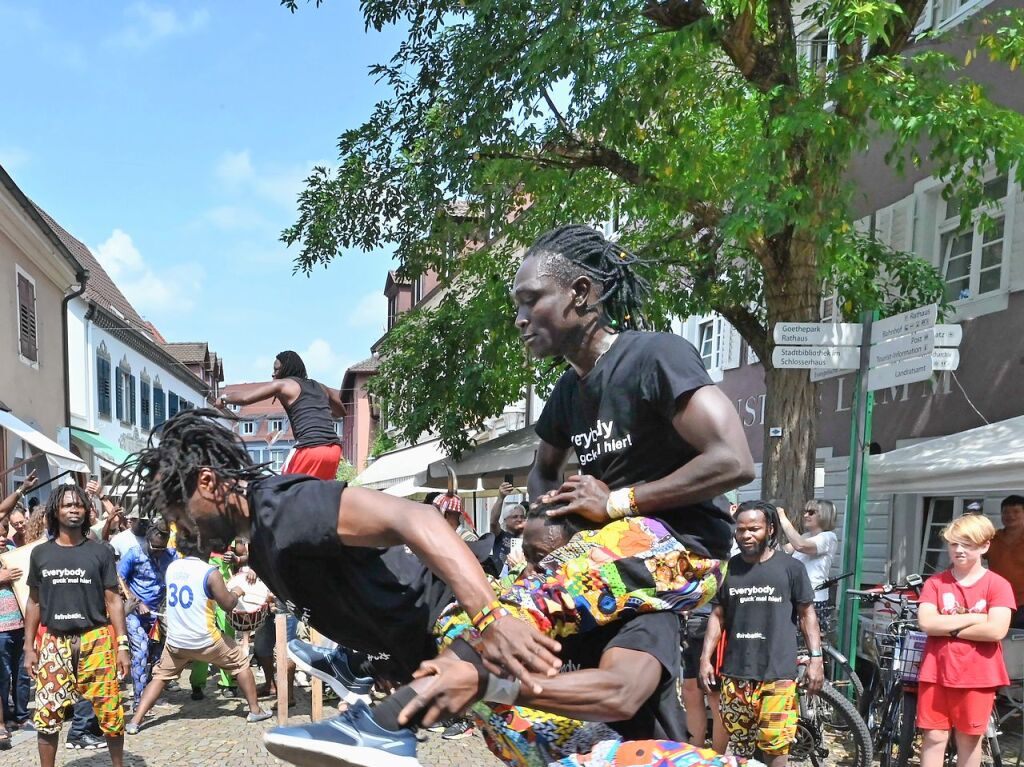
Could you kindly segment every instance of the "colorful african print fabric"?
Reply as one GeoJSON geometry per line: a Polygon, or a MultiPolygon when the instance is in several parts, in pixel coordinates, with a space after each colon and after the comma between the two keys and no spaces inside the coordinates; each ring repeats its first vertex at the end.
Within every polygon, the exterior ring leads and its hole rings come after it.
{"type": "Polygon", "coordinates": [[[724,725],[729,735],[729,752],[745,756],[753,756],[756,749],[769,756],[788,754],[791,743],[795,737],[798,716],[797,705],[796,682],[792,680],[758,681],[740,680],[723,677],[721,685],[721,712],[724,725]]]}
{"type": "Polygon", "coordinates": [[[43,634],[38,652],[36,683],[36,710],[32,721],[37,731],[44,734],[57,734],[69,708],[82,697],[91,702],[103,733],[109,737],[121,737],[124,727],[124,715],[120,700],[112,628],[107,626],[88,630],[79,635],[57,636],[48,632],[43,634]]]}
{"type": "Polygon", "coordinates": [[[702,749],[689,744],[663,740],[647,740],[643,741],[604,741],[598,744],[587,754],[568,756],[556,762],[559,767],[737,767],[748,763],[747,759],[730,755],[720,755],[709,749],[702,749]]]}
{"type": "MultiPolygon", "coordinates": [[[[588,631],[638,613],[668,611],[679,613],[695,609],[709,602],[724,578],[726,562],[697,556],[691,553],[656,519],[633,517],[612,522],[599,529],[578,532],[566,545],[551,553],[541,564],[546,574],[522,577],[500,594],[501,601],[512,613],[550,636],[561,637],[588,631]]],[[[441,615],[434,631],[443,648],[460,635],[472,643],[478,638],[465,615],[454,605],[441,615]]]]}

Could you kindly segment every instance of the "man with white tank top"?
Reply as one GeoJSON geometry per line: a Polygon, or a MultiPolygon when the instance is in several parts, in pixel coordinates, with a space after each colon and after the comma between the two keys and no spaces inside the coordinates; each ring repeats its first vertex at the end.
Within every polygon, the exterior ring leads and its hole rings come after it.
{"type": "Polygon", "coordinates": [[[126,727],[127,734],[137,734],[143,718],[156,701],[168,682],[177,679],[186,666],[195,661],[210,663],[234,676],[249,706],[248,723],[258,722],[269,718],[273,712],[263,710],[258,703],[255,681],[246,656],[233,639],[222,635],[215,622],[215,608],[218,604],[228,613],[235,608],[242,594],[241,587],[228,589],[219,570],[199,557],[197,541],[180,527],[177,536],[177,550],[185,557],[171,562],[166,575],[167,597],[165,612],[166,642],[160,660],[153,670],[152,681],[147,685],[132,720],[126,727]]]}

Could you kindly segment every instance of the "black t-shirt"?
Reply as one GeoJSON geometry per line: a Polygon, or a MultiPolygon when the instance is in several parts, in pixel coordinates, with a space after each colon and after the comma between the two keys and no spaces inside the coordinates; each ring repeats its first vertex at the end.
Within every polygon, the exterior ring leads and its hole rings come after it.
{"type": "Polygon", "coordinates": [[[797,671],[797,606],[813,602],[813,591],[804,566],[783,551],[776,551],[768,561],[749,564],[739,554],[730,559],[727,576],[712,602],[723,607],[726,644],[722,675],[730,678],[760,681],[795,679],[797,671]]]}
{"type": "Polygon", "coordinates": [[[74,546],[62,546],[52,539],[35,547],[31,552],[27,582],[30,588],[36,589],[40,606],[42,624],[55,633],[79,633],[111,623],[106,610],[105,591],[118,585],[113,548],[86,537],[82,543],[74,546]]]}
{"type": "MultiPolygon", "coordinates": [[[[367,653],[379,675],[404,682],[422,661],[437,654],[431,631],[439,614],[454,598],[451,590],[405,547],[373,548],[345,546],[337,535],[339,503],[346,483],[319,480],[302,474],[263,479],[250,483],[248,494],[251,520],[250,565],[273,593],[286,602],[294,613],[329,638],[346,647],[367,653]]],[[[478,550],[468,543],[481,562],[490,557],[492,540],[488,538],[478,550]]]]}
{"type": "MultiPolygon", "coordinates": [[[[712,383],[694,346],[675,334],[625,331],[583,379],[571,367],[560,377],[535,427],[537,435],[554,447],[575,449],[582,473],[594,476],[615,489],[661,479],[695,458],[698,452],[680,437],[672,423],[680,398],[712,383]]],[[[705,557],[728,558],[733,526],[724,497],[648,515],[660,519],[687,548],[705,557]]]]}
{"type": "Polygon", "coordinates": [[[644,614],[581,634],[573,635],[559,640],[562,647],[563,672],[597,668],[604,652],[613,648],[622,648],[644,652],[654,657],[662,666],[661,680],[657,688],[631,720],[608,724],[627,740],[642,740],[656,738],[683,741],[685,737],[682,711],[676,691],[676,682],[680,666],[680,626],[678,617],[673,613],[661,612],[644,614]]]}

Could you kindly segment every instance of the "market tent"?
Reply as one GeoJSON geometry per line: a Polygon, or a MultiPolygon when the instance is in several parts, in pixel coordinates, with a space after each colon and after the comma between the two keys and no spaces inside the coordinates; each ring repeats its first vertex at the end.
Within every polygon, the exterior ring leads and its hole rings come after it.
{"type": "Polygon", "coordinates": [[[14,434],[29,444],[34,451],[43,454],[54,475],[66,472],[89,473],[89,467],[78,457],[42,433],[22,421],[9,412],[0,410],[0,427],[14,434]]]}
{"type": "Polygon", "coordinates": [[[369,465],[356,479],[356,483],[367,488],[383,490],[412,480],[432,462],[444,456],[439,440],[434,439],[409,447],[391,451],[380,456],[369,465]]]}
{"type": "Polygon", "coordinates": [[[72,438],[77,439],[90,446],[99,457],[115,467],[121,465],[129,457],[129,453],[118,446],[111,443],[95,433],[72,427],[71,432],[72,438]]]}
{"type": "Polygon", "coordinates": [[[1021,492],[1024,487],[1024,415],[953,434],[940,437],[871,457],[869,467],[869,485],[871,493],[895,493],[949,495],[984,492],[1005,493],[1021,492]]]}
{"type": "MultiPolygon", "coordinates": [[[[532,425],[493,439],[465,452],[457,462],[449,458],[435,461],[416,477],[416,484],[437,489],[447,487],[448,476],[445,464],[450,465],[457,475],[460,487],[467,488],[497,489],[507,473],[512,475],[512,484],[524,487],[540,441],[532,425]]],[[[575,454],[570,455],[570,466],[576,466],[575,454]]]]}

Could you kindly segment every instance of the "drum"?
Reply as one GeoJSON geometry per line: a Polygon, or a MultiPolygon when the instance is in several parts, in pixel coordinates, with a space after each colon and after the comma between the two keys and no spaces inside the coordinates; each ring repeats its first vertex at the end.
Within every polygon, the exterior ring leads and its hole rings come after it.
{"type": "Polygon", "coordinates": [[[269,590],[263,582],[257,579],[254,583],[249,583],[246,570],[233,575],[227,584],[229,590],[239,587],[243,592],[243,596],[239,600],[234,609],[228,616],[231,626],[238,632],[255,631],[263,624],[270,612],[268,601],[270,594],[269,590]]]}

